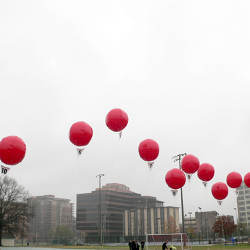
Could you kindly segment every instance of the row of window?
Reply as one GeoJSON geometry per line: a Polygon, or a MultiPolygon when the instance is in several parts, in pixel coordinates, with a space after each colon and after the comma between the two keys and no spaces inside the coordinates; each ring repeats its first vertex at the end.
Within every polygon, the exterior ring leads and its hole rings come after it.
{"type": "Polygon", "coordinates": [[[245,209],[250,210],[250,206],[245,206],[247,207],[243,206],[241,207],[239,207],[239,211],[244,211],[247,210],[245,209]]]}
{"type": "Polygon", "coordinates": [[[250,212],[245,213],[247,212],[241,212],[240,215],[240,217],[246,217],[246,213],[248,215],[250,215],[250,212]]]}

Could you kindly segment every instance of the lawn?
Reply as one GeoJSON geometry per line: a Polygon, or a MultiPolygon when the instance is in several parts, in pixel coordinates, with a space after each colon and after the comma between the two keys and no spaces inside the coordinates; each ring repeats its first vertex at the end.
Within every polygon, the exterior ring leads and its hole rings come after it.
{"type": "MultiPolygon", "coordinates": [[[[193,246],[192,249],[195,250],[224,250],[228,249],[229,250],[233,250],[250,249],[250,245],[248,244],[241,244],[243,245],[231,246],[218,245],[206,246],[193,246]]],[[[77,249],[87,249],[96,250],[100,249],[111,250],[128,250],[130,249],[126,246],[84,246],[50,246],[47,248],[58,248],[77,249]]],[[[149,250],[161,250],[161,246],[151,246],[148,248],[149,250]]],[[[179,250],[182,248],[178,247],[176,248],[179,250]]],[[[146,250],[148,249],[144,248],[146,250]]],[[[187,249],[189,248],[184,248],[187,249]]]]}

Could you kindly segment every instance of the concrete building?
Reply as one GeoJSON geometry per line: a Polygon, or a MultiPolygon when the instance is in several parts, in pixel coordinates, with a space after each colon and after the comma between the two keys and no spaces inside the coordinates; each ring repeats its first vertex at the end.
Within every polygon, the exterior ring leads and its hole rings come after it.
{"type": "Polygon", "coordinates": [[[77,201],[76,226],[81,235],[83,241],[88,242],[95,242],[100,241],[101,230],[100,229],[102,224],[102,236],[104,242],[121,242],[124,238],[124,211],[128,210],[148,207],[149,208],[162,207],[164,202],[158,201],[155,197],[147,196],[143,196],[130,190],[127,186],[116,183],[112,183],[104,186],[100,189],[90,192],[92,193],[77,194],[77,201]],[[100,210],[100,203],[101,205],[101,213],[100,210]],[[102,222],[99,221],[101,217],[102,222]]]}
{"type": "Polygon", "coordinates": [[[195,214],[197,229],[198,233],[200,233],[202,239],[208,239],[212,237],[213,233],[213,227],[217,217],[218,213],[215,211],[204,211],[200,212],[195,212],[195,214]]]}
{"type": "Polygon", "coordinates": [[[243,183],[240,188],[237,189],[238,196],[237,197],[238,216],[239,224],[243,224],[246,228],[248,230],[250,230],[250,188],[249,188],[243,183]]]}
{"type": "Polygon", "coordinates": [[[179,233],[179,207],[166,207],[160,206],[162,207],[155,207],[149,208],[145,207],[141,208],[125,210],[124,215],[124,234],[125,238],[130,239],[134,239],[138,240],[141,239],[145,239],[145,234],[162,234],[179,233]]]}
{"type": "Polygon", "coordinates": [[[38,196],[32,197],[28,200],[28,205],[31,215],[29,223],[29,240],[32,242],[46,242],[50,241],[51,235],[58,225],[67,225],[72,229],[72,218],[73,206],[69,199],[56,198],[54,195],[46,195],[42,196],[38,196]]]}

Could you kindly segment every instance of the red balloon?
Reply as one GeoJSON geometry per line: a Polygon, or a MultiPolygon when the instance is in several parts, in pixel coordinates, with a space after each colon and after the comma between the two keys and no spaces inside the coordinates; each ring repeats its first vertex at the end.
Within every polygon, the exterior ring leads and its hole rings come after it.
{"type": "Polygon", "coordinates": [[[139,148],[138,148],[140,156],[144,161],[148,161],[149,162],[153,161],[158,157],[159,153],[159,146],[157,142],[151,139],[146,139],[139,144],[139,148]]]}
{"type": "Polygon", "coordinates": [[[21,162],[25,156],[26,150],[26,146],[23,140],[20,138],[16,136],[10,136],[3,138],[0,143],[0,158],[2,162],[8,165],[15,165],[21,162]]]}
{"type": "Polygon", "coordinates": [[[183,187],[186,181],[186,177],[183,171],[182,171],[179,169],[175,168],[168,171],[165,177],[165,180],[168,186],[173,189],[178,189],[183,187]]]}
{"type": "Polygon", "coordinates": [[[75,123],[71,126],[69,134],[69,138],[72,143],[77,146],[84,146],[88,145],[93,135],[93,131],[90,125],[85,122],[81,121],[75,123]]]}
{"type": "Polygon", "coordinates": [[[182,159],[181,166],[183,171],[188,174],[192,174],[196,172],[198,170],[200,163],[198,158],[190,154],[188,155],[187,155],[182,159]]]}
{"type": "Polygon", "coordinates": [[[244,182],[247,187],[250,188],[250,172],[246,174],[244,178],[244,182]]]}
{"type": "Polygon", "coordinates": [[[212,192],[212,196],[213,194],[214,198],[218,200],[222,200],[226,198],[228,194],[228,188],[226,184],[222,182],[218,182],[214,184],[213,185],[211,190],[212,192]]]}
{"type": "Polygon", "coordinates": [[[233,188],[237,188],[241,186],[242,180],[242,176],[237,172],[232,172],[227,175],[227,179],[226,180],[229,187],[233,188]]]}
{"type": "Polygon", "coordinates": [[[113,109],[107,114],[106,119],[106,124],[109,129],[115,132],[119,132],[121,131],[127,126],[128,122],[128,115],[123,110],[119,109],[113,109]]]}
{"type": "Polygon", "coordinates": [[[198,170],[197,174],[199,179],[206,182],[210,181],[214,176],[215,171],[213,166],[212,165],[207,163],[202,163],[204,164],[201,164],[198,170]]]}

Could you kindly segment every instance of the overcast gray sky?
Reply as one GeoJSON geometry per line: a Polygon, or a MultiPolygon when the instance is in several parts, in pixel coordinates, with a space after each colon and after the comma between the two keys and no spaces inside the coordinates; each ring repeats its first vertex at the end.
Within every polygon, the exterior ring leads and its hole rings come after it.
{"type": "MultiPolygon", "coordinates": [[[[169,205],[180,206],[180,197],[173,198],[164,180],[166,172],[175,166],[170,158],[177,153],[187,152],[194,154],[203,162],[208,162],[214,165],[216,172],[213,182],[225,180],[228,173],[237,169],[243,175],[249,171],[250,125],[249,113],[250,75],[250,31],[250,2],[246,0],[174,1],[117,1],[52,1],[13,1],[9,0],[0,2],[0,90],[1,122],[0,136],[18,135],[27,143],[27,152],[25,160],[18,166],[12,167],[9,175],[14,177],[34,195],[52,194],[71,199],[75,202],[76,193],[90,192],[98,186],[96,174],[104,173],[103,183],[115,182],[125,184],[138,193],[155,196],[169,205]],[[78,157],[74,146],[69,142],[68,133],[72,123],[81,120],[86,121],[93,127],[94,133],[92,140],[82,157],[78,157]],[[129,114],[129,123],[120,142],[117,135],[109,131],[105,124],[105,117],[108,111],[116,106],[123,109],[129,114]],[[147,138],[158,140],[160,147],[160,153],[153,169],[149,170],[145,163],[139,157],[137,148],[140,141],[147,138]]],[[[185,200],[185,212],[196,211],[199,206],[206,210],[216,210],[220,212],[233,214],[237,202],[233,190],[220,208],[210,193],[211,184],[205,189],[195,175],[184,188],[185,200]]]]}

